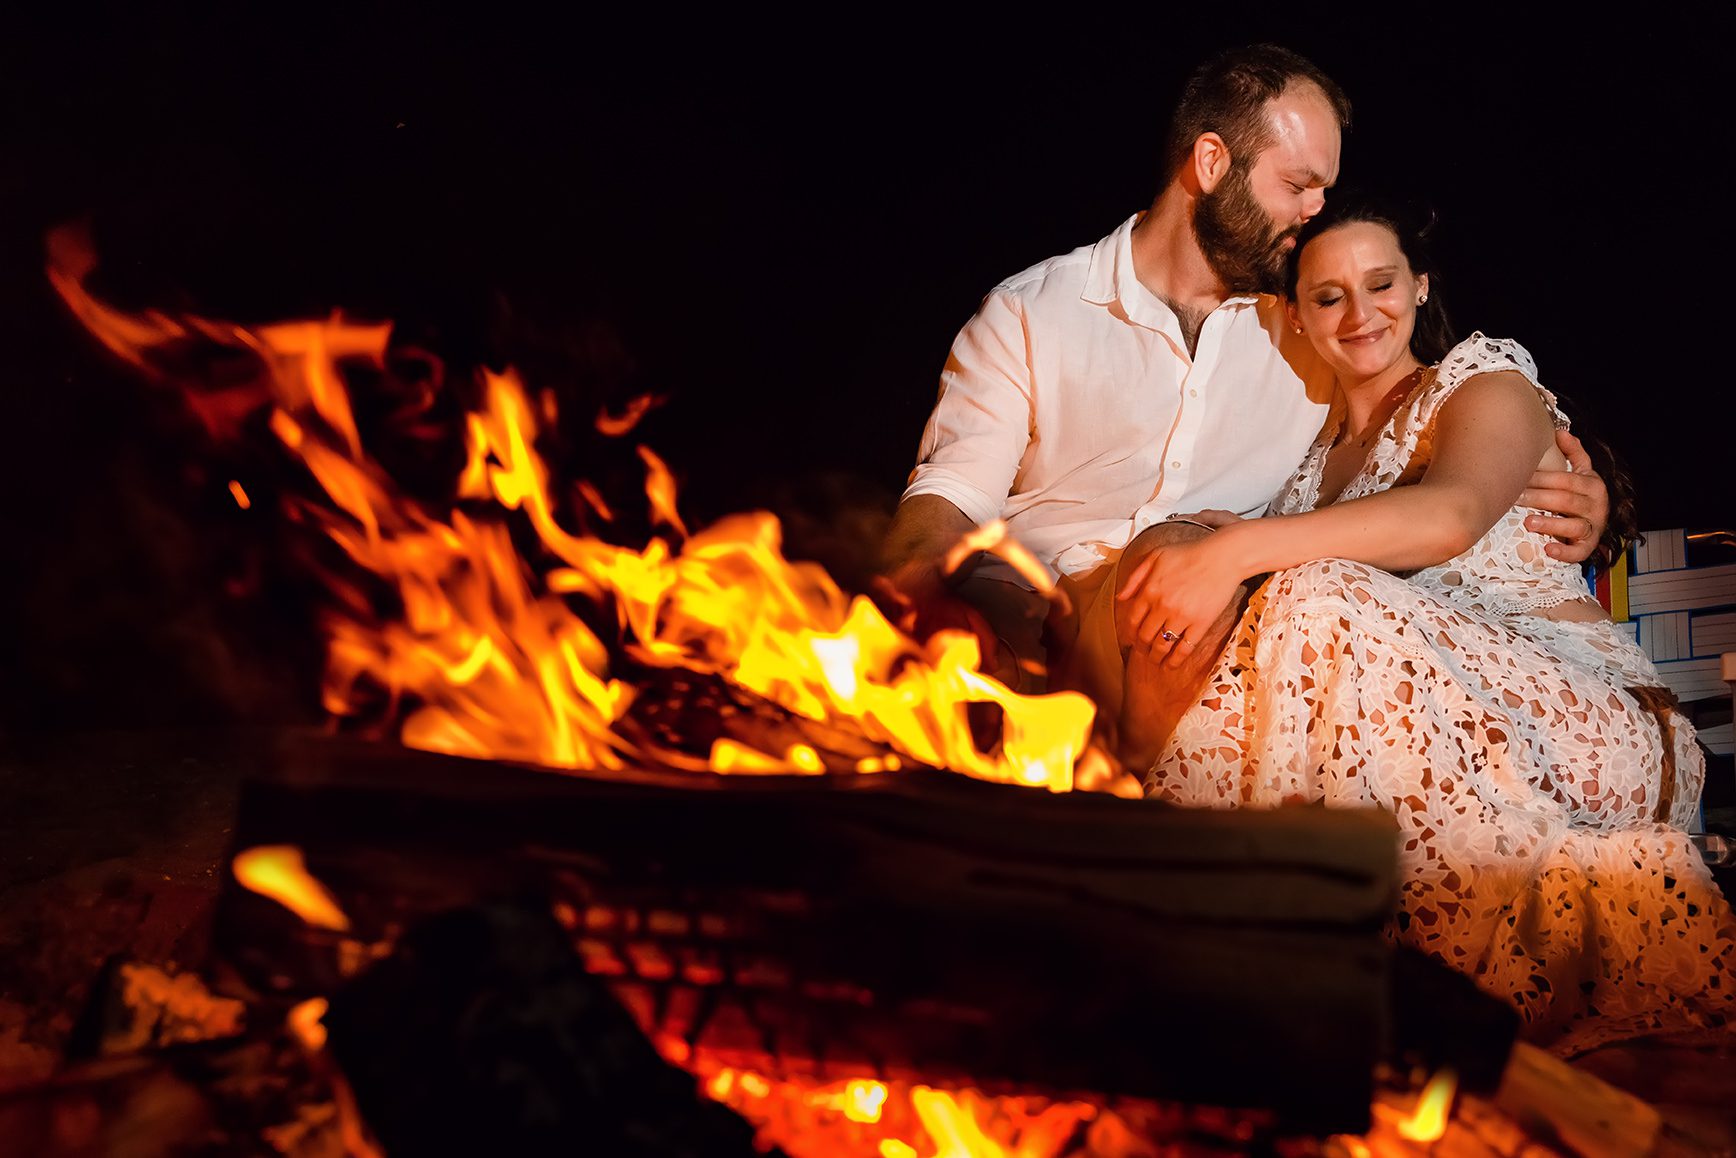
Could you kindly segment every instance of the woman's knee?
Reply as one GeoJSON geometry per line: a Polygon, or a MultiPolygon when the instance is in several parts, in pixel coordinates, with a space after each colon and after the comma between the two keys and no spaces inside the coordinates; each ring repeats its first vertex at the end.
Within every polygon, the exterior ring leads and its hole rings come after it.
{"type": "Polygon", "coordinates": [[[1314,606],[1336,602],[1359,604],[1381,597],[1375,575],[1386,575],[1364,564],[1345,559],[1325,558],[1302,563],[1273,574],[1263,587],[1263,597],[1268,605],[1308,604],[1314,606]]]}

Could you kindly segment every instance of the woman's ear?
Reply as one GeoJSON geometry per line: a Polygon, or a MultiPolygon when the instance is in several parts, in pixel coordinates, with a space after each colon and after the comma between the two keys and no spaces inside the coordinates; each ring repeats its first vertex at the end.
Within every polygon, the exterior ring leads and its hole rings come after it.
{"type": "Polygon", "coordinates": [[[1417,305],[1421,306],[1428,300],[1429,292],[1429,278],[1427,274],[1422,274],[1417,279],[1417,305]]]}

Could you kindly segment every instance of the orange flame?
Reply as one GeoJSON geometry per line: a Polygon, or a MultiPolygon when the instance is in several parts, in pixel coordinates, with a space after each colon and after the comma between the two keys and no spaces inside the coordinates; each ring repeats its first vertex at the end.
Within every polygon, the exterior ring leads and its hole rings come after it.
{"type": "Polygon", "coordinates": [[[582,479],[575,488],[582,499],[605,521],[613,521],[614,515],[609,505],[594,485],[582,479]]]}
{"type": "Polygon", "coordinates": [[[301,849],[292,846],[258,846],[243,851],[234,858],[232,865],[236,880],[249,889],[281,903],[310,924],[339,932],[348,931],[349,921],[329,892],[307,870],[301,849]]]}
{"type": "Polygon", "coordinates": [[[921,764],[997,781],[1068,790],[1078,785],[1137,795],[1137,783],[1088,746],[1094,706],[1078,693],[1021,696],[980,671],[975,637],[946,631],[920,642],[898,632],[866,597],[847,597],[820,567],[783,559],[778,521],[766,512],[734,515],[689,536],[676,510],[673,479],[661,458],[641,447],[653,514],[682,539],[678,550],[660,538],[635,551],[565,530],[558,520],[547,467],[536,452],[537,417],[516,374],[484,372],[482,405],[466,417],[467,458],[457,486],[465,508],[436,513],[406,497],[364,449],[344,383],[344,365],[382,366],[391,327],[333,319],[259,327],[115,310],[85,291],[89,255],[58,237],[50,277],[73,311],[112,351],[150,373],[160,346],[197,339],[253,352],[264,372],[271,430],[317,480],[331,509],[310,512],[368,583],[329,578],[337,607],[327,618],[328,658],[323,703],[336,718],[377,712],[382,691],[407,746],[467,756],[516,760],[560,768],[619,768],[634,760],[700,771],[872,771],[921,764]],[[683,669],[722,679],[824,729],[854,735],[878,751],[825,758],[813,747],[779,744],[776,753],[725,743],[703,758],[638,734],[626,718],[639,689],[614,675],[622,656],[649,667],[683,669]],[[978,749],[965,709],[974,702],[999,705],[1003,732],[991,752],[978,749]],[[512,521],[527,521],[536,538],[536,557],[521,557],[512,536],[512,521]],[[394,615],[382,616],[372,592],[383,580],[395,593],[394,615]],[[605,641],[592,628],[611,619],[620,637],[605,641]]]}
{"type": "Polygon", "coordinates": [[[294,1037],[310,1052],[317,1052],[323,1048],[327,1039],[327,1032],[323,1019],[329,1008],[329,1001],[321,996],[303,1000],[289,1010],[285,1018],[286,1026],[294,1037]]]}
{"type": "Polygon", "coordinates": [[[647,466],[648,474],[646,489],[654,513],[659,521],[674,528],[682,537],[686,537],[688,532],[676,508],[676,488],[672,474],[664,461],[647,447],[639,446],[638,453],[647,466]]]}
{"type": "Polygon", "coordinates": [[[621,415],[610,415],[605,412],[598,414],[595,420],[595,428],[605,436],[618,437],[624,435],[633,429],[650,409],[661,403],[663,399],[650,395],[640,395],[630,400],[621,415]]]}

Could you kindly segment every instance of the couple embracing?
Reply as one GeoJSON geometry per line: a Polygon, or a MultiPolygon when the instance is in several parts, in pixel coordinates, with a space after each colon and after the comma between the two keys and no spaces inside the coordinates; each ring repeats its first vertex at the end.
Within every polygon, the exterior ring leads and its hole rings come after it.
{"type": "Polygon", "coordinates": [[[1092,694],[1114,746],[1156,799],[1212,807],[1267,807],[1294,801],[1388,808],[1400,822],[1402,893],[1392,936],[1446,960],[1518,1008],[1533,1039],[1567,1053],[1655,1029],[1726,1031],[1736,1013],[1736,919],[1688,837],[1704,775],[1703,753],[1654,668],[1589,594],[1580,564],[1612,557],[1634,533],[1620,477],[1600,478],[1526,350],[1513,341],[1450,329],[1423,226],[1383,200],[1334,192],[1349,101],[1313,63],[1274,45],[1221,53],[1190,76],[1169,127],[1162,185],[1151,206],[1096,243],[1038,264],[995,286],[956,339],[886,546],[885,581],[916,627],[967,626],[1006,680],[1033,690],[1030,672],[1092,694]],[[949,576],[942,561],[961,533],[995,518],[1057,574],[1074,612],[1063,617],[994,559],[949,576]]]}

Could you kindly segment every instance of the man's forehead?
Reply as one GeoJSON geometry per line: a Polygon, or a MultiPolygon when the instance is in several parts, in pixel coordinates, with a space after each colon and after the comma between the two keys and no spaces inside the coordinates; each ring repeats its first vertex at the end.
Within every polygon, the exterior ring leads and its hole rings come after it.
{"type": "Polygon", "coordinates": [[[1271,135],[1269,144],[1261,159],[1269,159],[1288,171],[1326,181],[1336,179],[1341,141],[1341,129],[1338,117],[1324,94],[1313,86],[1294,85],[1266,103],[1266,114],[1271,135]]]}

